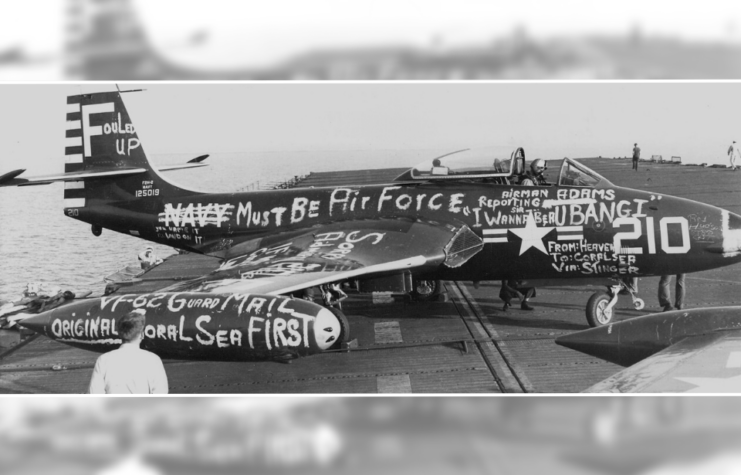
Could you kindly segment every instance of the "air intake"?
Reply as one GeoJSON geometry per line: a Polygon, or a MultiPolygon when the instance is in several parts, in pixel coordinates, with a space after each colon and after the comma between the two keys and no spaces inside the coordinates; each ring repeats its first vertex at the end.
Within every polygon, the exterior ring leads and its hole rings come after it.
{"type": "Polygon", "coordinates": [[[482,249],[484,245],[483,240],[466,226],[464,225],[454,236],[444,249],[446,256],[445,265],[451,268],[456,268],[461,266],[482,249]]]}

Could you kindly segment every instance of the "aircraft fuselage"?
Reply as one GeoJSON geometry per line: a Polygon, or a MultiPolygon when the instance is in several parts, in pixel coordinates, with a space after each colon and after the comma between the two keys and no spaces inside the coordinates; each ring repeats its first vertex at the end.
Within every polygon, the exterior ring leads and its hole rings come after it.
{"type": "MultiPolygon", "coordinates": [[[[534,279],[644,276],[695,272],[741,261],[738,244],[741,239],[741,218],[720,208],[685,199],[620,187],[526,186],[473,182],[452,182],[392,183],[384,185],[344,186],[237,193],[201,194],[182,197],[164,197],[144,181],[133,197],[111,181],[110,200],[89,200],[86,207],[77,209],[72,217],[110,229],[174,247],[229,258],[229,248],[250,240],[314,226],[346,221],[348,233],[363,220],[412,218],[469,228],[485,242],[484,248],[462,266],[455,268],[441,266],[425,278],[463,280],[534,279]]],[[[341,253],[341,241],[328,243],[341,253]]]]}

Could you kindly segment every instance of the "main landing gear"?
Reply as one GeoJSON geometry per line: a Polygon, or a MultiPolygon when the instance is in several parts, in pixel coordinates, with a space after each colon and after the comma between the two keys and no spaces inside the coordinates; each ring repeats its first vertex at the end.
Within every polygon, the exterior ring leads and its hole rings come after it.
{"type": "Polygon", "coordinates": [[[590,327],[597,327],[610,324],[613,320],[613,309],[618,299],[619,293],[626,293],[630,294],[634,309],[639,310],[644,309],[645,303],[642,299],[637,297],[637,291],[630,285],[621,280],[616,280],[615,285],[608,286],[607,291],[600,291],[593,294],[588,301],[586,309],[586,316],[590,327]]]}
{"type": "Polygon", "coordinates": [[[412,299],[416,301],[423,301],[432,300],[440,294],[441,288],[441,280],[421,280],[413,279],[413,287],[411,294],[412,299]]]}

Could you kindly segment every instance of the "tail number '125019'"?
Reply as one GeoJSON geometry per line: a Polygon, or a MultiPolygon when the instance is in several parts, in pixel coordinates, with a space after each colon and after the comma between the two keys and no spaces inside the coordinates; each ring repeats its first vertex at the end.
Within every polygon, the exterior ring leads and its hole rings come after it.
{"type": "MultiPolygon", "coordinates": [[[[668,254],[682,254],[689,252],[690,246],[689,225],[687,219],[683,217],[665,217],[660,219],[659,223],[660,245],[662,251],[668,254]],[[669,240],[669,225],[680,226],[681,245],[670,245],[669,240]]],[[[642,234],[642,226],[641,219],[637,217],[619,217],[612,222],[615,229],[622,227],[632,227],[632,231],[622,231],[615,234],[613,243],[615,252],[622,254],[643,254],[645,250],[641,247],[630,247],[622,245],[622,241],[635,240],[639,239],[642,234]]],[[[654,230],[654,217],[645,217],[648,254],[656,254],[656,238],[654,230]]]]}

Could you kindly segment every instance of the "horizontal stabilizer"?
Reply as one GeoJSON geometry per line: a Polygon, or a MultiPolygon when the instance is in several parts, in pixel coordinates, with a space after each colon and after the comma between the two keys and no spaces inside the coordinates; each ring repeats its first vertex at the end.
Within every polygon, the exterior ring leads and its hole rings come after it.
{"type": "MultiPolygon", "coordinates": [[[[0,176],[0,187],[13,186],[21,186],[44,185],[62,181],[78,181],[84,179],[89,179],[102,178],[116,176],[126,176],[144,173],[148,170],[144,168],[130,167],[128,168],[95,168],[51,175],[23,178],[16,178],[26,170],[20,169],[12,171],[0,176]]],[[[192,160],[187,163],[182,164],[162,166],[157,169],[160,171],[165,171],[194,168],[208,166],[208,164],[200,163],[191,163],[192,160]]],[[[208,155],[194,159],[203,161],[208,155]]]]}
{"type": "Polygon", "coordinates": [[[204,154],[188,161],[188,163],[199,163],[201,162],[210,156],[209,154],[204,154]]]}
{"type": "Polygon", "coordinates": [[[84,179],[131,175],[142,173],[146,171],[144,168],[117,168],[115,169],[98,169],[82,170],[51,175],[26,178],[14,178],[4,181],[0,181],[0,187],[7,186],[26,186],[46,184],[62,181],[78,181],[84,179]]]}
{"type": "Polygon", "coordinates": [[[17,169],[0,176],[0,184],[7,182],[13,179],[24,172],[25,172],[25,169],[17,169]]]}
{"type": "Polygon", "coordinates": [[[157,167],[157,171],[166,171],[184,169],[203,167],[208,166],[208,164],[200,163],[193,163],[189,162],[184,164],[170,165],[165,166],[157,167]]]}

